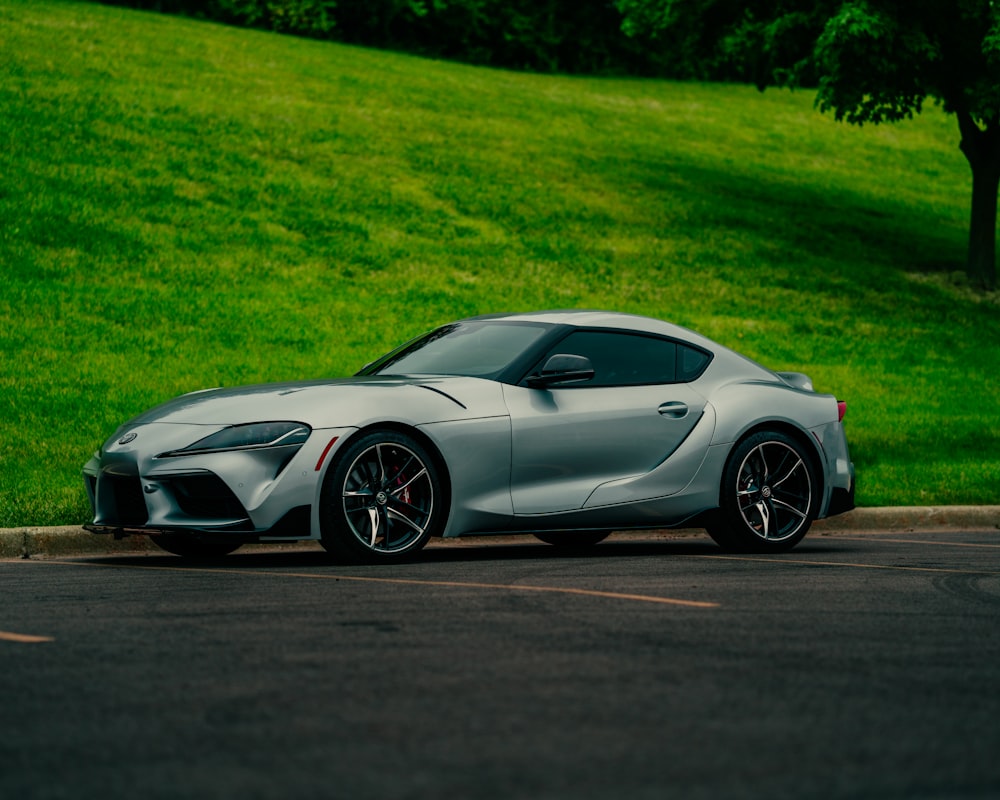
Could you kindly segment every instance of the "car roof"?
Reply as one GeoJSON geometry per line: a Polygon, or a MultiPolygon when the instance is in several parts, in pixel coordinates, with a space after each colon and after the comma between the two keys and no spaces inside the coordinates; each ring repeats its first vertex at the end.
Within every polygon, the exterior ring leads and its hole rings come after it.
{"type": "Polygon", "coordinates": [[[620,312],[596,310],[563,309],[516,313],[506,313],[483,315],[471,318],[471,320],[493,320],[536,322],[585,328],[605,328],[648,333],[682,339],[711,350],[718,349],[720,345],[696,332],[678,325],[649,317],[620,312]]]}

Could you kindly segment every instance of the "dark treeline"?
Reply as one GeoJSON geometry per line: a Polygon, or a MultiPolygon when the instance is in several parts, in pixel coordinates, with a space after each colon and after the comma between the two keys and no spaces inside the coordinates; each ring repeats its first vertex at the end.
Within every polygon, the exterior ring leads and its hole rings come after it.
{"type": "Polygon", "coordinates": [[[111,4],[196,17],[232,24],[503,68],[544,72],[680,76],[691,71],[674,62],[661,41],[655,44],[623,34],[621,27],[622,18],[612,0],[101,0],[111,4]]]}

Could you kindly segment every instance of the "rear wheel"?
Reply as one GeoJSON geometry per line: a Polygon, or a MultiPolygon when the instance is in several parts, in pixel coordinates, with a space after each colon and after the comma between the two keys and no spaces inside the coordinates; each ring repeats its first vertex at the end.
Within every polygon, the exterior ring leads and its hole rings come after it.
{"type": "Polygon", "coordinates": [[[745,552],[779,552],[791,549],[805,536],[817,511],[820,486],[805,448],[788,435],[775,431],[763,431],[750,436],[734,449],[725,468],[722,485],[720,509],[708,527],[709,534],[725,549],[745,552]]]}
{"type": "Polygon", "coordinates": [[[441,480],[433,460],[425,449],[410,436],[393,430],[383,430],[367,434],[349,445],[328,472],[323,485],[320,514],[322,545],[338,560],[351,563],[400,561],[417,552],[442,528],[445,513],[441,480]]]}
{"type": "Polygon", "coordinates": [[[604,540],[611,534],[611,530],[605,531],[582,530],[584,531],[558,531],[540,532],[533,534],[536,538],[548,544],[562,548],[584,548],[593,546],[604,540]]]}
{"type": "Polygon", "coordinates": [[[240,547],[243,542],[237,542],[214,540],[206,540],[182,534],[165,533],[149,537],[160,548],[169,553],[191,559],[209,559],[222,557],[234,551],[240,547]]]}

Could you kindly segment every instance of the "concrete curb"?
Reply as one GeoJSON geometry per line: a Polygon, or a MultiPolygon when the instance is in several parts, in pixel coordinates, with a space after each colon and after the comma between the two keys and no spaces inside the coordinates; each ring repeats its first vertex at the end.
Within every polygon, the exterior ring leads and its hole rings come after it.
{"type": "MultiPolygon", "coordinates": [[[[815,523],[809,535],[834,535],[852,532],[877,532],[894,533],[912,531],[977,530],[1000,532],[1000,506],[929,506],[913,507],[862,508],[815,523]]],[[[0,559],[91,554],[133,554],[162,551],[145,536],[132,536],[119,540],[107,535],[94,535],[77,526],[33,527],[0,529],[0,559]]],[[[616,534],[616,538],[638,538],[686,536],[702,531],[686,530],[644,531],[616,534]]],[[[437,540],[437,546],[457,545],[487,541],[476,536],[457,540],[437,540]]],[[[501,539],[509,542],[526,541],[521,537],[488,537],[495,542],[501,539]]],[[[302,547],[298,544],[287,546],[302,547]]]]}
{"type": "Polygon", "coordinates": [[[815,522],[812,531],[820,533],[832,533],[850,531],[880,531],[889,532],[950,529],[955,530],[986,530],[1000,532],[1000,506],[953,505],[949,506],[928,506],[861,508],[827,519],[815,522]]]}

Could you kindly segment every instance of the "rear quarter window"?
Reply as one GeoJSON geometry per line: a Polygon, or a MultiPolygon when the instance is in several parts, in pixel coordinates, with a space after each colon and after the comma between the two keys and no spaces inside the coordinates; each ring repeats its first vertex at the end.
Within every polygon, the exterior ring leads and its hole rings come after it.
{"type": "Polygon", "coordinates": [[[710,355],[704,351],[684,345],[678,345],[677,352],[677,371],[676,378],[677,382],[690,382],[700,377],[708,365],[711,359],[710,355]]]}

